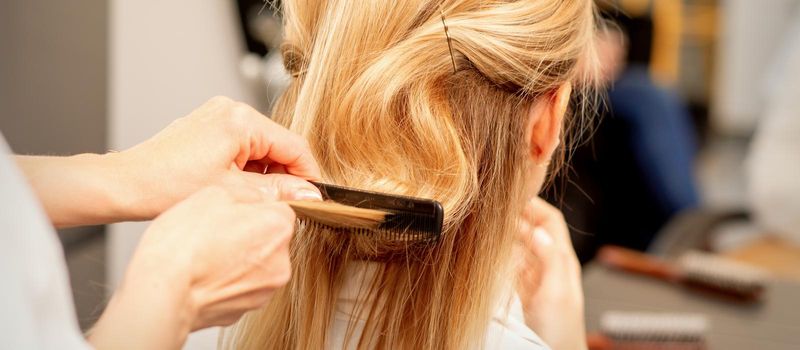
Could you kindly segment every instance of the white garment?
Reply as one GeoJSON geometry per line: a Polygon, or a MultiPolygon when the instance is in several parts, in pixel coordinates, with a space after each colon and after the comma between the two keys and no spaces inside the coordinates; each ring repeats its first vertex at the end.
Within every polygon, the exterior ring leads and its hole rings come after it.
{"type": "MultiPolygon", "coordinates": [[[[484,348],[509,350],[526,349],[545,350],[550,349],[531,329],[524,324],[521,304],[518,296],[514,292],[510,304],[499,309],[495,313],[488,327],[484,348]]],[[[351,321],[353,310],[359,301],[359,289],[367,283],[374,275],[378,263],[365,263],[366,267],[362,266],[349,266],[337,303],[333,322],[329,332],[330,348],[335,349],[343,349],[346,333],[351,321]]],[[[364,319],[356,317],[358,324],[354,325],[353,339],[358,339],[363,330],[364,319]]],[[[351,341],[348,345],[348,349],[354,349],[357,344],[351,341]]]]}
{"type": "Polygon", "coordinates": [[[773,73],[766,89],[768,104],[752,143],[748,161],[750,198],[755,221],[763,228],[769,232],[800,244],[800,78],[800,11],[799,6],[793,18],[793,24],[789,31],[781,51],[781,55],[777,58],[773,73]]]}
{"type": "Polygon", "coordinates": [[[0,282],[0,347],[8,349],[90,349],[78,327],[62,248],[54,230],[13,159],[4,138],[0,135],[0,282]]]}

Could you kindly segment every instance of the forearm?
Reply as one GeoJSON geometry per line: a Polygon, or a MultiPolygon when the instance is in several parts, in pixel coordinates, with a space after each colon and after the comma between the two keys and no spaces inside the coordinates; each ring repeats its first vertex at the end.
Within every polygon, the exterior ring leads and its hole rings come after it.
{"type": "Polygon", "coordinates": [[[97,349],[180,349],[185,341],[191,329],[196,312],[190,300],[187,284],[183,280],[186,276],[165,273],[169,268],[157,264],[164,262],[153,259],[145,264],[153,265],[142,270],[139,263],[127,274],[121,286],[111,300],[97,323],[88,335],[88,341],[97,349]]]}
{"type": "Polygon", "coordinates": [[[34,156],[15,156],[16,160],[43,206],[50,219],[56,227],[63,227],[109,223],[118,221],[147,219],[146,215],[138,210],[137,198],[138,193],[128,166],[118,154],[111,153],[106,155],[90,154],[82,154],[66,157],[34,156]]]}

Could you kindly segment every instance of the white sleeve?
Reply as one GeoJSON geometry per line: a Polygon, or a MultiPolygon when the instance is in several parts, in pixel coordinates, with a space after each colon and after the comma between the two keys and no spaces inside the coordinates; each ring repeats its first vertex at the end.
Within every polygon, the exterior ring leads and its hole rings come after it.
{"type": "Polygon", "coordinates": [[[90,349],[78,327],[62,249],[55,233],[21,173],[11,157],[4,139],[0,136],[0,282],[0,342],[3,348],[14,349],[90,349]]]}

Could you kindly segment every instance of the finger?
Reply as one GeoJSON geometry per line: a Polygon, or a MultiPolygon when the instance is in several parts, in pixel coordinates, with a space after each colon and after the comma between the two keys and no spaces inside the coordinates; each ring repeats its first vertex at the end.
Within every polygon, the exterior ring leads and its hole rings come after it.
{"type": "Polygon", "coordinates": [[[225,188],[228,193],[236,202],[241,203],[256,203],[265,200],[265,196],[261,193],[257,187],[248,185],[244,186],[239,185],[237,186],[226,186],[225,188]]]}
{"type": "Polygon", "coordinates": [[[572,249],[572,245],[565,219],[561,211],[546,201],[538,197],[535,197],[530,200],[531,215],[534,215],[533,226],[544,228],[547,233],[549,233],[559,247],[572,249]]]}
{"type": "Polygon", "coordinates": [[[302,200],[321,201],[322,197],[317,187],[313,185],[309,182],[297,176],[281,174],[259,174],[244,172],[238,174],[251,186],[258,189],[265,198],[273,200],[302,200]]]}
{"type": "Polygon", "coordinates": [[[534,225],[541,225],[550,220],[559,213],[558,209],[554,207],[544,200],[539,197],[534,197],[529,200],[527,208],[528,208],[528,213],[532,216],[532,220],[534,223],[534,225]]]}
{"type": "Polygon", "coordinates": [[[516,257],[516,261],[521,271],[527,274],[531,274],[531,276],[525,276],[524,280],[530,280],[531,277],[536,277],[535,275],[540,273],[541,269],[540,257],[536,255],[539,250],[537,246],[537,242],[533,241],[534,237],[532,232],[533,228],[522,221],[519,226],[519,230],[517,236],[514,246],[514,253],[516,257]]]}
{"type": "Polygon", "coordinates": [[[519,236],[522,246],[528,251],[537,257],[538,260],[545,264],[553,260],[556,251],[555,243],[551,235],[544,229],[540,227],[526,227],[525,225],[521,225],[523,230],[528,229],[525,231],[521,231],[519,236]]]}
{"type": "Polygon", "coordinates": [[[254,202],[262,200],[259,194],[253,191],[253,188],[247,188],[241,185],[233,186],[223,181],[224,182],[220,183],[200,189],[189,197],[187,199],[195,202],[210,203],[218,205],[230,205],[239,202],[254,202]]]}
{"type": "Polygon", "coordinates": [[[266,203],[258,210],[257,214],[262,226],[258,233],[259,245],[258,253],[252,257],[252,264],[261,268],[255,271],[261,276],[257,279],[267,288],[277,288],[283,285],[288,281],[291,271],[291,266],[289,260],[289,243],[294,233],[296,216],[291,208],[283,202],[266,203]]]}
{"type": "Polygon", "coordinates": [[[260,264],[262,267],[260,274],[259,280],[262,289],[270,291],[284,286],[290,281],[292,271],[289,251],[290,239],[284,239],[276,249],[270,253],[268,257],[260,264]]]}
{"type": "Polygon", "coordinates": [[[526,240],[530,238],[530,235],[533,228],[533,226],[531,226],[529,221],[522,219],[523,220],[519,220],[518,224],[517,239],[524,242],[526,240]]]}
{"type": "Polygon", "coordinates": [[[319,167],[313,156],[306,140],[300,136],[284,128],[246,104],[240,104],[236,113],[244,114],[243,118],[248,121],[242,127],[246,128],[247,132],[250,150],[239,155],[236,162],[242,169],[248,160],[262,160],[281,164],[285,166],[288,173],[311,180],[321,178],[319,167]]]}
{"type": "Polygon", "coordinates": [[[532,226],[536,225],[536,210],[532,200],[528,200],[524,205],[522,212],[522,218],[528,225],[532,226]]]}

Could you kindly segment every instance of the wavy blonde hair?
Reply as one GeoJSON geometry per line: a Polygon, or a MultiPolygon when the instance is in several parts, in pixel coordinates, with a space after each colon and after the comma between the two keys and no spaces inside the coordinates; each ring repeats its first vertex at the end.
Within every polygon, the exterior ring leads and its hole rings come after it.
{"type": "Polygon", "coordinates": [[[274,110],[274,117],[308,138],[327,182],[376,191],[436,199],[445,207],[444,235],[436,245],[411,247],[355,234],[345,234],[301,224],[291,246],[293,278],[264,309],[247,315],[234,329],[227,345],[247,349],[319,349],[343,344],[330,344],[329,330],[346,269],[363,259],[383,262],[373,281],[367,281],[362,293],[374,303],[358,305],[356,313],[366,321],[359,337],[351,324],[347,334],[347,347],[389,349],[460,349],[480,347],[503,288],[511,284],[511,249],[520,206],[526,198],[525,175],[529,167],[529,147],[525,138],[529,108],[537,98],[553,98],[552,92],[567,81],[582,87],[593,77],[595,17],[592,0],[382,0],[283,0],[285,42],[282,47],[285,63],[294,79],[274,110]],[[443,27],[443,14],[448,30],[453,56],[443,27]]]}

